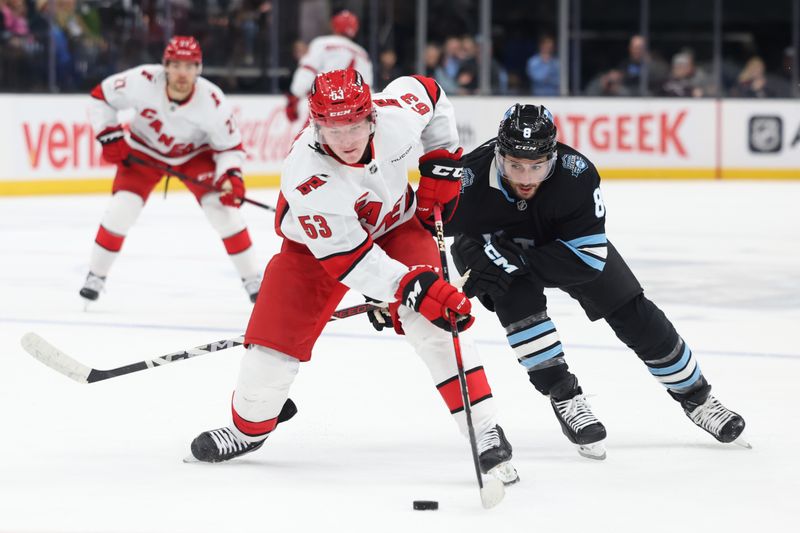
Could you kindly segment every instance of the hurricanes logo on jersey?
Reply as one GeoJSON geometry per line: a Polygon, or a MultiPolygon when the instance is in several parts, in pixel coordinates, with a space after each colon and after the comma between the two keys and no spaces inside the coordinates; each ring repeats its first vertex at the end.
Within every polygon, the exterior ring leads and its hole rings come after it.
{"type": "Polygon", "coordinates": [[[295,188],[304,196],[317,189],[321,187],[328,182],[322,178],[329,178],[329,176],[325,174],[322,174],[313,176],[295,188]]]}

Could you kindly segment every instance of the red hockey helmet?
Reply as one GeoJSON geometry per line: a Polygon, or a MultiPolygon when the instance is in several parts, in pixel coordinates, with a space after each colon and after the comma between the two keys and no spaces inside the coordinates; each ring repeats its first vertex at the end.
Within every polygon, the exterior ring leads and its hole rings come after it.
{"type": "Polygon", "coordinates": [[[373,114],[373,105],[369,85],[365,83],[360,73],[353,69],[335,70],[318,74],[312,85],[308,99],[310,117],[316,124],[326,126],[337,126],[355,123],[373,114]]]}
{"type": "Polygon", "coordinates": [[[359,19],[355,14],[348,10],[342,10],[331,18],[331,27],[333,32],[340,35],[344,35],[352,39],[357,34],[359,27],[359,19]]]}
{"type": "Polygon", "coordinates": [[[165,49],[163,55],[163,62],[174,61],[187,61],[197,63],[202,63],[202,51],[199,44],[195,38],[190,36],[173,36],[170,40],[165,49]]]}

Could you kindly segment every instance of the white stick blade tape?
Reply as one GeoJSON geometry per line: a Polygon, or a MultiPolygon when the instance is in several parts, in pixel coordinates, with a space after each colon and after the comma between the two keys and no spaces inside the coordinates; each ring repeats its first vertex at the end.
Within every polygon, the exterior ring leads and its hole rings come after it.
{"type": "Polygon", "coordinates": [[[482,504],[485,509],[491,509],[500,503],[504,497],[505,493],[505,488],[503,483],[498,479],[491,476],[487,476],[483,478],[484,486],[480,491],[482,504]]]}
{"type": "Polygon", "coordinates": [[[24,335],[21,339],[21,345],[30,355],[52,369],[80,383],[88,383],[87,379],[91,369],[70,357],[50,344],[37,334],[29,332],[24,335]]]}

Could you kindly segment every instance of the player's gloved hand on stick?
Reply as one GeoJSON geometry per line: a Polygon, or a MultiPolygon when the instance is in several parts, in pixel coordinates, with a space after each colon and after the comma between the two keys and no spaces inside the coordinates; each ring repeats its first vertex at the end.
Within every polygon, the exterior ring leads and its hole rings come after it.
{"type": "Polygon", "coordinates": [[[102,156],[108,162],[114,164],[127,164],[127,159],[131,152],[131,149],[126,140],[123,128],[119,125],[106,128],[95,137],[102,144],[102,156]]]}
{"type": "Polygon", "coordinates": [[[298,104],[299,100],[298,97],[290,93],[286,95],[287,99],[287,103],[285,109],[285,113],[287,117],[290,122],[294,122],[298,120],[299,116],[298,109],[298,104]]]}
{"type": "MultiPolygon", "coordinates": [[[[391,314],[388,307],[382,306],[384,307],[379,307],[367,312],[367,316],[372,326],[375,330],[380,332],[384,329],[392,329],[394,325],[391,314]]],[[[370,303],[381,304],[382,302],[365,296],[366,302],[370,303]]]]}
{"type": "Polygon", "coordinates": [[[459,148],[456,152],[450,152],[445,149],[438,149],[427,153],[419,158],[420,181],[416,193],[417,200],[416,215],[423,223],[429,226],[433,226],[433,207],[437,204],[442,205],[442,218],[445,223],[451,219],[457,206],[460,193],[463,165],[460,160],[463,149],[459,148]]]}
{"type": "Polygon", "coordinates": [[[468,298],[454,286],[444,281],[431,266],[420,265],[412,267],[406,275],[401,279],[396,296],[401,303],[417,311],[438,327],[450,332],[450,313],[455,312],[458,330],[463,331],[470,327],[474,321],[474,317],[470,316],[471,304],[468,298]]]}
{"type": "Polygon", "coordinates": [[[241,170],[237,168],[231,168],[226,171],[224,175],[220,177],[217,186],[221,192],[220,199],[220,203],[226,206],[235,207],[240,207],[242,202],[242,198],[245,194],[245,188],[241,170]]]}
{"type": "Polygon", "coordinates": [[[516,277],[527,275],[531,271],[523,250],[503,234],[493,235],[489,242],[483,242],[464,235],[457,236],[452,247],[451,252],[458,263],[470,270],[469,277],[465,283],[463,289],[464,293],[470,297],[486,294],[497,297],[505,294],[516,277]]]}

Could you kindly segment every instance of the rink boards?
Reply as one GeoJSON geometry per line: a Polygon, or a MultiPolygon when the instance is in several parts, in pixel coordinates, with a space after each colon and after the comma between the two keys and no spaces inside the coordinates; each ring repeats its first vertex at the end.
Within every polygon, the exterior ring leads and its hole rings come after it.
{"type": "MultiPolygon", "coordinates": [[[[561,139],[594,160],[605,179],[800,179],[800,102],[793,100],[641,99],[496,97],[453,97],[461,142],[467,151],[492,137],[505,110],[516,102],[543,103],[554,113],[561,139]]],[[[104,162],[87,117],[88,95],[1,95],[0,114],[5,120],[0,133],[0,195],[83,193],[109,191],[114,168],[104,162]]],[[[284,157],[305,121],[304,112],[299,121],[291,124],[283,113],[284,97],[273,96],[231,96],[248,157],[245,172],[250,187],[276,186],[284,157]]]]}

